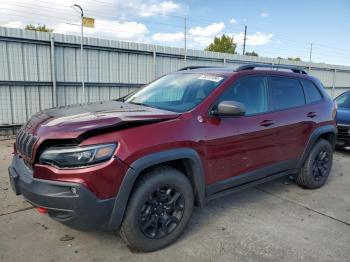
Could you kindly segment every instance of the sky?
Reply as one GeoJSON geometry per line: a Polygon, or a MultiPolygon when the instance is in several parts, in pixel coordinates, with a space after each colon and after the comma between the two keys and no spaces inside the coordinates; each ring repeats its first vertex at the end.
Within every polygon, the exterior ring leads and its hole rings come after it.
{"type": "Polygon", "coordinates": [[[8,0],[0,0],[0,26],[22,28],[27,24],[44,24],[53,29],[55,33],[74,34],[80,34],[80,12],[72,5],[79,4],[84,10],[84,15],[95,18],[95,28],[83,28],[86,36],[180,47],[184,47],[185,17],[187,48],[202,50],[210,44],[214,37],[224,34],[232,36],[237,44],[236,52],[242,54],[243,49],[244,25],[248,26],[246,52],[256,51],[262,57],[299,57],[304,61],[309,61],[312,42],[312,50],[311,61],[331,64],[350,65],[350,0],[295,0],[291,1],[273,0],[225,0],[207,1],[191,0],[187,1],[177,0],[8,0]]]}

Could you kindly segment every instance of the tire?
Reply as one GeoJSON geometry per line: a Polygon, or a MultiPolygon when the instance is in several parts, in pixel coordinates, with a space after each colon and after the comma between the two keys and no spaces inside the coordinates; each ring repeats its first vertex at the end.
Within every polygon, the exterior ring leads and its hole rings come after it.
{"type": "Polygon", "coordinates": [[[295,182],[299,185],[304,188],[311,189],[316,189],[322,187],[326,182],[330,173],[332,165],[333,155],[333,150],[332,146],[329,141],[323,139],[319,139],[315,144],[311,150],[302,168],[295,178],[295,182]]]}
{"type": "Polygon", "coordinates": [[[125,216],[120,229],[120,235],[131,249],[140,252],[148,252],[160,249],[174,242],[181,234],[187,225],[192,213],[194,202],[194,196],[192,187],[190,182],[186,176],[178,170],[167,166],[159,166],[142,175],[136,184],[128,204],[125,216]]]}

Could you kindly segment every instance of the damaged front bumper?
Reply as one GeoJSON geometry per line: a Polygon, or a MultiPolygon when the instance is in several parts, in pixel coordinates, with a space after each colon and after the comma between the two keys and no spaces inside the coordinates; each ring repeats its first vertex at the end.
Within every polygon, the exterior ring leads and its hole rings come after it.
{"type": "Polygon", "coordinates": [[[103,199],[99,199],[89,190],[83,185],[76,183],[60,182],[33,178],[33,171],[25,165],[24,161],[19,156],[15,155],[8,169],[11,186],[16,195],[21,195],[33,205],[37,207],[42,207],[47,209],[50,216],[56,220],[70,227],[84,231],[100,229],[109,229],[111,216],[115,205],[115,198],[103,199]]]}

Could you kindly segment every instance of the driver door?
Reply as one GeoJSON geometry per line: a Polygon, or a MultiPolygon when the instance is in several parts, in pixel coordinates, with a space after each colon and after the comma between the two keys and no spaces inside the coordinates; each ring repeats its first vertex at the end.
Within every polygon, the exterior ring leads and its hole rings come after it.
{"type": "Polygon", "coordinates": [[[206,160],[206,167],[211,175],[207,179],[208,185],[220,181],[220,186],[227,182],[229,187],[230,182],[239,184],[255,177],[254,171],[259,176],[264,176],[263,169],[272,165],[275,160],[275,135],[274,120],[270,112],[267,82],[267,77],[261,76],[250,76],[239,79],[224,91],[216,103],[216,105],[221,101],[235,101],[243,103],[246,108],[246,113],[244,116],[228,117],[212,117],[210,123],[206,129],[206,135],[207,139],[205,142],[206,160]]]}

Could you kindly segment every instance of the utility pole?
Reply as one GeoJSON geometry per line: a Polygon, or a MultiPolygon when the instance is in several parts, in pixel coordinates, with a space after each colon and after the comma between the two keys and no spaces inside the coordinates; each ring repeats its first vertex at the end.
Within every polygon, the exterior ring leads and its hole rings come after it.
{"type": "Polygon", "coordinates": [[[313,45],[311,42],[310,47],[309,61],[311,64],[312,61],[312,53],[313,49],[313,45]]]}
{"type": "Polygon", "coordinates": [[[311,69],[312,57],[313,45],[311,42],[310,47],[309,62],[309,72],[311,69]]]}
{"type": "Polygon", "coordinates": [[[187,19],[188,18],[184,17],[184,57],[185,67],[187,64],[187,19]]]}
{"type": "Polygon", "coordinates": [[[80,69],[81,73],[82,92],[82,102],[85,102],[85,91],[84,74],[84,67],[83,50],[83,41],[84,37],[83,28],[83,24],[84,14],[83,10],[81,6],[77,4],[74,4],[74,6],[79,8],[81,12],[81,51],[81,55],[80,59],[81,65],[80,69]]]}
{"type": "Polygon", "coordinates": [[[247,26],[245,25],[244,37],[243,50],[243,55],[245,55],[246,40],[247,26]]]}

